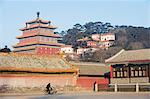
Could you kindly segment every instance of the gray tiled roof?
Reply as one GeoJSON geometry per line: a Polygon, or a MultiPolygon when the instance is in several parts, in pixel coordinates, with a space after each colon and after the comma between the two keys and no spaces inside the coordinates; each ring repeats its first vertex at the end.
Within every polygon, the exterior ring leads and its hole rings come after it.
{"type": "Polygon", "coordinates": [[[143,60],[150,61],[150,49],[145,49],[135,50],[131,50],[125,51],[124,49],[122,50],[115,55],[111,57],[110,58],[105,60],[106,63],[112,63],[123,62],[127,62],[142,61],[143,60]]]}
{"type": "Polygon", "coordinates": [[[44,69],[55,69],[53,70],[58,69],[71,69],[71,66],[64,61],[64,60],[59,57],[48,57],[33,55],[23,55],[7,54],[0,54],[0,67],[6,67],[4,68],[8,67],[21,68],[34,68],[38,69],[36,68],[41,69],[39,68],[44,69]]]}
{"type": "Polygon", "coordinates": [[[85,62],[79,62],[77,63],[71,63],[74,65],[79,69],[79,75],[103,75],[108,72],[109,72],[109,66],[105,66],[105,64],[99,63],[94,63],[90,62],[88,65],[88,62],[83,63],[85,62]]]}

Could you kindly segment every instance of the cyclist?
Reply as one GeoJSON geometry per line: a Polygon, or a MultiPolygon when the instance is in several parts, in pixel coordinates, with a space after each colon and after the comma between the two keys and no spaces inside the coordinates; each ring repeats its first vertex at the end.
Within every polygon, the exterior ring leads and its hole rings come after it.
{"type": "Polygon", "coordinates": [[[47,94],[51,94],[52,88],[50,82],[48,85],[47,83],[46,89],[48,90],[45,90],[49,93],[47,94]]]}

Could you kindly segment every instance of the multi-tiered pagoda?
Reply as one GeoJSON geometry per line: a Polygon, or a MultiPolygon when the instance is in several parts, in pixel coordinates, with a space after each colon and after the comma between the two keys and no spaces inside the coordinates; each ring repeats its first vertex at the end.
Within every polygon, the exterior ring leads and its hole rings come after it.
{"type": "Polygon", "coordinates": [[[37,14],[37,18],[34,20],[27,22],[26,21],[26,26],[23,28],[19,30],[23,31],[23,35],[15,37],[18,39],[19,39],[19,43],[17,43],[17,44],[13,46],[14,50],[14,52],[19,53],[36,54],[48,54],[50,55],[54,54],[59,53],[60,49],[60,47],[64,44],[58,43],[58,40],[62,37],[60,36],[61,35],[55,34],[53,30],[57,28],[55,27],[50,24],[52,22],[50,21],[44,20],[40,18],[39,17],[39,13],[40,15],[39,11],[37,14]]]}

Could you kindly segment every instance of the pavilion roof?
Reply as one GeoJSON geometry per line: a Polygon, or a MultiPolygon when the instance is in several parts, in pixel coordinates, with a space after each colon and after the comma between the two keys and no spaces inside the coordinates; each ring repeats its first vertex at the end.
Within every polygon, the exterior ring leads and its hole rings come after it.
{"type": "Polygon", "coordinates": [[[106,64],[91,62],[75,62],[77,63],[74,62],[72,63],[70,63],[76,66],[79,70],[79,75],[91,75],[95,76],[93,75],[98,76],[96,75],[101,76],[102,76],[106,73],[109,72],[109,67],[107,66],[104,65],[106,64]]]}
{"type": "Polygon", "coordinates": [[[39,72],[53,72],[51,73],[56,72],[76,72],[77,70],[76,68],[68,63],[62,58],[58,56],[57,57],[55,56],[48,57],[48,56],[31,55],[19,54],[12,53],[8,54],[4,53],[0,53],[0,71],[22,71],[39,72]]]}
{"type": "Polygon", "coordinates": [[[114,63],[129,62],[136,62],[145,61],[149,61],[150,63],[150,49],[146,49],[134,50],[129,50],[127,51],[123,49],[124,50],[122,50],[115,55],[105,60],[106,63],[114,63]]]}

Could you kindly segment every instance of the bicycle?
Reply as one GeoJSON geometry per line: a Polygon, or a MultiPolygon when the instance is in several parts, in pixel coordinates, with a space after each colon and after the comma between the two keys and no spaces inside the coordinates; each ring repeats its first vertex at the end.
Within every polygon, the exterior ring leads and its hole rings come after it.
{"type": "Polygon", "coordinates": [[[45,89],[45,93],[48,94],[53,95],[51,94],[56,94],[57,92],[56,88],[54,87],[50,87],[50,90],[45,89]]]}

